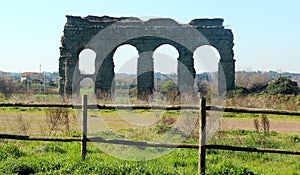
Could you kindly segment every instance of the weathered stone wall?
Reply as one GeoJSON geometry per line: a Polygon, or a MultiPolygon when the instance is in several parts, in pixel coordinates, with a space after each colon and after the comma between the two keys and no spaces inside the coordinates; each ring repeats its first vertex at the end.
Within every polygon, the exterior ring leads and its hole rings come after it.
{"type": "MultiPolygon", "coordinates": [[[[64,28],[64,35],[62,36],[61,43],[59,63],[60,89],[60,94],[68,97],[73,93],[78,93],[80,78],[74,81],[73,76],[78,74],[78,67],[77,63],[79,58],[79,53],[84,49],[89,47],[88,42],[98,33],[109,26],[117,22],[122,21],[122,23],[117,26],[121,28],[123,23],[126,28],[132,24],[141,24],[145,23],[137,18],[128,18],[124,17],[120,18],[88,16],[84,18],[73,16],[67,16],[67,22],[64,28]]],[[[142,98],[152,93],[154,85],[153,58],[153,53],[155,49],[164,44],[169,44],[175,47],[179,51],[178,66],[178,86],[181,91],[193,86],[195,74],[193,54],[190,50],[176,42],[166,38],[149,36],[145,36],[132,39],[120,44],[129,44],[135,47],[139,53],[138,65],[137,69],[138,97],[142,98]]],[[[234,89],[234,83],[235,63],[233,51],[233,35],[230,29],[225,29],[223,25],[223,19],[194,19],[188,24],[202,34],[209,42],[213,46],[219,51],[221,58],[219,65],[219,92],[221,93],[234,89]]],[[[89,76],[95,80],[95,94],[110,93],[113,86],[114,70],[114,64],[112,58],[117,47],[103,58],[96,58],[96,60],[102,60],[100,69],[95,74],[89,76]]],[[[150,19],[147,23],[153,23],[157,26],[148,30],[160,30],[166,26],[166,23],[170,24],[170,31],[178,25],[176,22],[170,19],[150,19]]],[[[114,38],[112,38],[109,42],[114,42],[114,38]]],[[[183,27],[187,24],[180,24],[183,27]]],[[[94,51],[97,53],[102,51],[94,51]]]]}

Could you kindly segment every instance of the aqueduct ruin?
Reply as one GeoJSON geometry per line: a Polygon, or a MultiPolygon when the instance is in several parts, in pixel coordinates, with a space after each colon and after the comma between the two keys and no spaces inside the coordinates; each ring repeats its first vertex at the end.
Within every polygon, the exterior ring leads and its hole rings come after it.
{"type": "Polygon", "coordinates": [[[137,90],[138,96],[142,96],[146,94],[151,94],[154,87],[153,52],[155,49],[164,44],[169,44],[175,47],[179,53],[177,72],[178,78],[178,87],[182,90],[188,87],[192,87],[194,83],[195,73],[193,53],[196,48],[202,45],[210,45],[216,48],[220,55],[218,74],[218,86],[219,94],[234,89],[235,75],[235,63],[233,49],[233,35],[231,29],[226,29],[223,25],[223,19],[195,19],[187,24],[179,24],[171,19],[151,19],[147,21],[141,21],[140,19],[131,17],[129,18],[124,17],[118,18],[105,16],[101,17],[93,16],[88,16],[84,18],[76,16],[66,16],[67,20],[61,42],[59,64],[60,88],[60,95],[69,96],[73,93],[76,93],[79,87],[80,80],[86,77],[92,78],[95,83],[95,93],[110,93],[112,89],[113,79],[115,75],[113,56],[117,48],[125,44],[129,44],[135,47],[139,53],[137,72],[137,90]],[[82,75],[78,68],[79,53],[86,48],[94,50],[96,54],[95,66],[96,70],[94,74],[88,75],[82,75]],[[204,37],[199,40],[192,35],[188,27],[190,27],[199,32],[204,37]],[[98,36],[102,31],[106,31],[105,35],[98,36]],[[109,29],[112,26],[117,23],[113,28],[109,29]]]}

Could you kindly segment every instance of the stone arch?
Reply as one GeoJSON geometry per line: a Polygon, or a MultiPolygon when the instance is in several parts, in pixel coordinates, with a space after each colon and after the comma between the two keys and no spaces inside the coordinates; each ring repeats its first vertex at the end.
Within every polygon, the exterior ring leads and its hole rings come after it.
{"type": "Polygon", "coordinates": [[[218,70],[218,63],[220,62],[221,58],[219,51],[213,46],[211,45],[201,45],[203,46],[199,46],[193,53],[194,65],[195,65],[196,73],[209,72],[217,72],[218,70]],[[200,69],[196,66],[199,66],[203,69],[200,69]]]}
{"type": "Polygon", "coordinates": [[[195,80],[195,84],[198,89],[198,92],[203,93],[201,94],[205,95],[209,92],[211,92],[211,94],[216,94],[218,91],[218,80],[217,78],[218,66],[221,58],[219,52],[216,48],[211,45],[204,45],[199,47],[194,51],[193,55],[196,74],[197,76],[195,80]]]}
{"type": "MultiPolygon", "coordinates": [[[[84,47],[75,47],[72,54],[69,54],[65,61],[65,66],[69,68],[65,70],[65,75],[67,76],[69,75],[70,79],[72,76],[73,81],[71,85],[68,81],[67,84],[70,84],[69,86],[65,86],[65,94],[67,97],[71,97],[69,96],[72,95],[76,96],[80,94],[80,83],[83,79],[88,78],[89,78],[93,79],[94,73],[81,73],[79,66],[80,62],[79,58],[81,52],[85,50],[89,50],[94,53],[95,59],[93,59],[96,60],[97,56],[97,52],[91,47],[88,46],[84,47]]],[[[94,65],[93,63],[88,63],[92,66],[94,66],[95,69],[96,67],[96,63],[94,60],[94,65]]]]}
{"type": "MultiPolygon", "coordinates": [[[[89,99],[93,99],[90,97],[95,95],[94,94],[92,91],[94,87],[94,80],[90,77],[86,77],[80,80],[80,90],[79,95],[80,93],[79,100],[81,96],[81,95],[85,94],[89,96],[89,99]]],[[[80,104],[83,101],[79,101],[80,104]]]]}
{"type": "MultiPolygon", "coordinates": [[[[129,72],[133,74],[136,73],[136,68],[135,71],[129,70],[126,69],[126,66],[130,66],[131,64],[131,63],[135,62],[135,59],[137,59],[139,55],[138,56],[138,52],[135,46],[128,44],[124,44],[119,46],[118,46],[113,56],[115,68],[114,70],[116,74],[116,72],[120,72],[122,73],[131,71],[133,72],[129,72]],[[117,64],[121,64],[119,65],[117,67],[117,64]],[[123,54],[124,55],[119,55],[119,54],[123,54]]],[[[134,69],[135,68],[137,67],[133,65],[134,69]]]]}
{"type": "Polygon", "coordinates": [[[180,101],[179,94],[177,86],[178,82],[178,78],[177,74],[178,70],[178,64],[179,52],[175,46],[170,44],[162,44],[155,48],[153,55],[154,65],[154,71],[158,73],[155,78],[154,84],[155,86],[155,90],[161,95],[156,95],[161,97],[162,94],[165,98],[165,100],[171,103],[173,103],[176,101],[180,101]],[[165,91],[161,89],[165,83],[167,83],[171,81],[175,85],[176,83],[176,87],[174,87],[169,91],[165,91]],[[172,76],[173,72],[176,76],[172,76]]]}
{"type": "MultiPolygon", "coordinates": [[[[138,89],[138,98],[144,100],[148,100],[149,94],[153,94],[154,84],[154,68],[153,55],[156,49],[163,45],[169,45],[175,49],[176,49],[179,55],[177,59],[177,70],[176,72],[178,76],[177,81],[178,88],[180,92],[190,91],[193,87],[195,75],[195,73],[191,49],[186,48],[182,43],[185,43],[180,40],[172,40],[168,38],[159,37],[155,36],[144,36],[131,39],[125,42],[135,46],[139,52],[138,67],[138,75],[137,79],[138,89]]],[[[194,44],[191,48],[195,48],[198,46],[194,44]]],[[[200,45],[207,44],[205,41],[204,43],[200,43],[200,45]]]]}
{"type": "Polygon", "coordinates": [[[87,48],[86,48],[81,51],[80,50],[78,61],[78,68],[81,74],[94,74],[95,70],[95,68],[96,52],[94,50],[87,48]]]}
{"type": "Polygon", "coordinates": [[[153,56],[154,62],[154,70],[157,71],[164,73],[177,73],[177,60],[179,57],[179,52],[173,45],[167,44],[162,44],[154,50],[153,56]],[[170,67],[172,67],[176,69],[174,70],[170,70],[170,67]],[[169,70],[167,70],[168,68],[169,70]],[[167,65],[169,66],[166,66],[167,65]]]}
{"type": "MultiPolygon", "coordinates": [[[[193,62],[193,50],[202,45],[212,44],[220,52],[221,58],[219,65],[219,70],[224,70],[224,76],[219,78],[219,84],[226,84],[219,87],[219,92],[222,93],[234,88],[234,65],[235,61],[233,58],[233,35],[230,29],[225,29],[223,25],[223,19],[194,19],[188,25],[184,24],[179,24],[171,19],[151,19],[147,21],[142,21],[136,18],[129,17],[115,18],[106,16],[102,17],[88,16],[84,18],[73,16],[67,16],[67,22],[65,26],[64,35],[61,40],[62,46],[60,49],[59,70],[60,80],[60,93],[63,95],[68,95],[72,93],[72,85],[73,77],[80,76],[80,72],[76,72],[76,66],[78,59],[76,51],[83,46],[93,48],[97,54],[95,67],[97,74],[102,71],[103,64],[112,65],[112,59],[109,59],[114,53],[117,46],[124,44],[131,44],[136,47],[140,54],[138,66],[138,73],[144,74],[139,78],[143,83],[148,79],[152,78],[151,82],[138,85],[139,93],[151,94],[153,86],[153,64],[152,55],[148,52],[153,52],[155,48],[162,44],[171,44],[180,52],[178,60],[179,64],[178,68],[179,84],[180,87],[189,87],[193,82],[193,78],[185,79],[185,75],[190,75],[195,76],[195,72],[193,62]],[[144,75],[145,71],[150,73],[144,75]],[[194,31],[198,31],[196,35],[194,31]],[[148,65],[143,67],[144,64],[148,65]]],[[[92,75],[95,81],[96,87],[100,87],[104,90],[109,90],[112,82],[106,81],[97,84],[97,75],[92,75]]],[[[115,75],[107,74],[108,80],[115,75]]]]}
{"type": "Polygon", "coordinates": [[[137,49],[133,45],[125,43],[122,43],[115,48],[106,56],[96,74],[95,79],[95,93],[97,97],[97,98],[106,99],[111,99],[113,96],[115,89],[115,83],[114,79],[116,74],[115,65],[115,55],[118,51],[119,48],[126,46],[130,46],[132,50],[133,49],[137,49]]]}

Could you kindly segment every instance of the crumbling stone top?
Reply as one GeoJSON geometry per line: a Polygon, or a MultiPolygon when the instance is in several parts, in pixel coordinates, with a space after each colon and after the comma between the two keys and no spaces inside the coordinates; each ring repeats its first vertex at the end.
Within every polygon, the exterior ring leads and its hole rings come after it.
{"type": "Polygon", "coordinates": [[[101,16],[103,17],[94,16],[88,15],[90,16],[84,17],[76,16],[66,15],[67,19],[67,24],[72,25],[88,24],[92,23],[97,24],[110,23],[114,23],[119,21],[130,22],[140,22],[142,21],[138,18],[134,17],[119,17],[101,16]]]}
{"type": "MultiPolygon", "coordinates": [[[[158,24],[166,25],[167,24],[172,26],[173,25],[178,25],[178,24],[175,20],[168,18],[154,18],[150,19],[147,21],[143,21],[140,19],[136,17],[119,17],[101,16],[103,17],[96,16],[92,16],[90,15],[86,17],[74,16],[67,15],[67,25],[87,25],[92,23],[93,24],[99,25],[104,24],[111,24],[117,22],[125,22],[123,23],[132,22],[143,23],[145,22],[149,24],[151,23],[158,24]]],[[[201,19],[195,19],[193,20],[189,23],[188,24],[198,28],[224,28],[223,23],[224,20],[221,18],[207,19],[209,18],[205,18],[201,19]]]]}
{"type": "Polygon", "coordinates": [[[150,25],[152,25],[150,24],[161,26],[178,26],[179,24],[174,20],[170,18],[151,18],[153,19],[149,19],[149,20],[145,22],[150,25]]]}
{"type": "Polygon", "coordinates": [[[118,17],[102,16],[103,17],[93,16],[89,15],[89,16],[82,18],[85,19],[91,22],[115,22],[124,20],[125,21],[129,21],[133,22],[131,21],[141,22],[141,20],[139,18],[135,17],[118,17]]]}
{"type": "Polygon", "coordinates": [[[196,19],[192,20],[189,24],[193,26],[202,27],[224,27],[223,25],[223,21],[225,21],[221,18],[217,18],[211,19],[206,18],[204,19],[196,19]]]}

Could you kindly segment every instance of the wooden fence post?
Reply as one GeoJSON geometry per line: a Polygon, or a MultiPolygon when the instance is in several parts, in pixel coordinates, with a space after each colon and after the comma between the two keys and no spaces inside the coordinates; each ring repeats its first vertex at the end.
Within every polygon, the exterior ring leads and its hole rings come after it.
{"type": "Polygon", "coordinates": [[[82,136],[81,153],[82,159],[84,160],[86,156],[87,137],[87,95],[83,95],[82,98],[82,136]]]}
{"type": "Polygon", "coordinates": [[[201,104],[201,114],[199,120],[199,149],[198,166],[198,174],[200,175],[204,175],[205,173],[205,168],[206,150],[206,101],[205,97],[201,97],[200,106],[201,104]]]}

